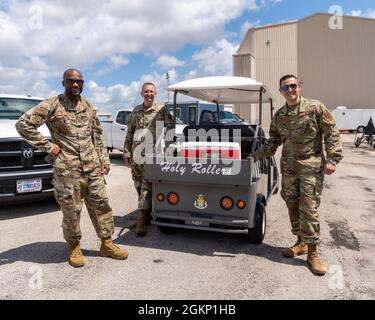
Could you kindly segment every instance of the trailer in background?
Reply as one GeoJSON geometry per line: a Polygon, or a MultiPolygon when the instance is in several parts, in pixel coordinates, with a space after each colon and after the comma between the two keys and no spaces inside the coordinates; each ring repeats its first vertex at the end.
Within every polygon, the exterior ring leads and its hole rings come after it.
{"type": "Polygon", "coordinates": [[[332,111],[332,113],[336,121],[336,125],[340,132],[347,132],[352,133],[357,131],[359,127],[365,127],[369,121],[370,118],[375,119],[375,109],[349,109],[344,106],[340,106],[332,111]]]}

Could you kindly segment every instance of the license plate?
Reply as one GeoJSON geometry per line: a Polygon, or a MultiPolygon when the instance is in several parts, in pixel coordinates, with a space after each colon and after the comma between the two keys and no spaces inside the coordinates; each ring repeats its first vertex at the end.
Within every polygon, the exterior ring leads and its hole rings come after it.
{"type": "Polygon", "coordinates": [[[193,220],[190,222],[192,225],[199,226],[208,227],[209,225],[209,223],[208,222],[204,222],[199,220],[193,220]]]}
{"type": "Polygon", "coordinates": [[[21,180],[17,181],[17,193],[25,193],[41,191],[42,189],[42,179],[34,179],[30,180],[21,180]]]}

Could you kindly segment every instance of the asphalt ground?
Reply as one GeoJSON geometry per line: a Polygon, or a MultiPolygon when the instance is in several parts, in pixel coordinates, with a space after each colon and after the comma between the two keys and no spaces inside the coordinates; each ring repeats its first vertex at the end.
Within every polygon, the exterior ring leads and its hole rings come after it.
{"type": "Polygon", "coordinates": [[[289,259],[282,257],[280,252],[283,247],[292,245],[295,239],[291,235],[287,209],[279,193],[273,197],[267,207],[267,234],[262,245],[250,245],[242,236],[198,231],[183,230],[171,235],[162,234],[155,226],[149,227],[147,237],[138,237],[129,227],[136,219],[136,194],[130,175],[130,170],[122,165],[121,154],[111,154],[112,169],[106,180],[116,228],[114,239],[117,244],[130,252],[129,258],[122,262],[98,256],[100,244],[85,208],[82,214],[81,228],[83,233],[82,246],[86,261],[85,267],[74,269],[67,262],[67,248],[62,236],[60,210],[53,201],[33,204],[20,204],[0,207],[0,299],[84,299],[175,300],[206,299],[210,300],[285,299],[375,299],[375,234],[375,149],[364,144],[357,148],[353,145],[354,135],[342,135],[344,143],[344,159],[333,176],[326,177],[320,213],[321,217],[322,243],[319,247],[322,257],[328,266],[328,273],[322,277],[314,276],[309,270],[304,257],[289,259]]]}

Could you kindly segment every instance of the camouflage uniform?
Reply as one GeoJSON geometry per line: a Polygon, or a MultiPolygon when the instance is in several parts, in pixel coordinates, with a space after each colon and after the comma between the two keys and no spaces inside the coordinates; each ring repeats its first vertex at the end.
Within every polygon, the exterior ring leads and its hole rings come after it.
{"type": "Polygon", "coordinates": [[[49,155],[45,158],[53,167],[53,182],[55,190],[55,197],[61,208],[63,215],[62,226],[65,240],[69,243],[74,243],[81,238],[80,217],[84,198],[91,220],[100,239],[111,237],[114,231],[112,212],[106,193],[104,177],[101,173],[101,165],[110,163],[108,153],[102,135],[102,128],[95,111],[90,103],[82,98],[75,109],[72,104],[66,96],[62,94],[44,101],[24,114],[17,122],[16,127],[20,135],[39,150],[49,153],[52,148],[52,144],[36,130],[45,122],[51,133],[52,142],[60,147],[61,151],[56,157],[49,155]]]}
{"type": "Polygon", "coordinates": [[[337,165],[342,158],[342,148],[340,135],[335,127],[335,121],[328,109],[319,101],[306,99],[301,97],[301,102],[296,108],[291,109],[286,105],[277,111],[270,127],[270,137],[262,149],[256,152],[257,157],[274,155],[278,147],[283,144],[281,163],[282,181],[282,189],[281,194],[288,207],[292,228],[292,233],[301,236],[305,244],[315,244],[319,242],[320,230],[318,209],[320,202],[324,179],[323,168],[326,163],[337,165]],[[323,136],[325,148],[326,158],[323,152],[323,136]]]}
{"type": "MultiPolygon", "coordinates": [[[[153,147],[157,141],[156,122],[160,121],[164,123],[164,126],[168,126],[173,124],[172,116],[164,106],[155,103],[150,107],[145,107],[143,104],[136,106],[129,117],[127,134],[124,146],[124,150],[123,157],[131,159],[131,171],[134,184],[138,194],[138,208],[148,211],[152,210],[152,188],[150,183],[143,178],[144,172],[144,166],[141,164],[137,164],[133,157],[134,155],[134,149],[143,143],[147,149],[145,142],[145,137],[147,130],[152,136],[153,147]]],[[[143,151],[142,153],[143,157],[145,154],[143,151]]]]}

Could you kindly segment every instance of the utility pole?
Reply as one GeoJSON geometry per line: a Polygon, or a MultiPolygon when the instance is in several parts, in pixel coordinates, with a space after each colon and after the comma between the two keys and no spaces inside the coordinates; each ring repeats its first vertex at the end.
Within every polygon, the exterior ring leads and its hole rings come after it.
{"type": "Polygon", "coordinates": [[[168,89],[169,87],[169,80],[170,78],[168,70],[166,73],[167,87],[168,101],[168,105],[170,102],[170,93],[168,89]]]}

